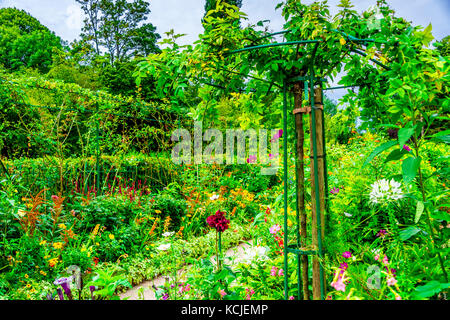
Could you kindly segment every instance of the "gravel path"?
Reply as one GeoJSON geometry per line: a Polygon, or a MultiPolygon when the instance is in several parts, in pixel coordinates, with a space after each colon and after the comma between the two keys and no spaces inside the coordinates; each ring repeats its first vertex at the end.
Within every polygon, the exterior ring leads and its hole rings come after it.
{"type": "MultiPolygon", "coordinates": [[[[120,299],[133,300],[142,300],[142,297],[139,297],[139,291],[142,287],[144,289],[142,293],[144,297],[143,301],[144,300],[156,300],[155,294],[153,286],[162,286],[165,282],[165,276],[160,276],[154,279],[146,281],[134,287],[123,293],[119,294],[120,299]]],[[[245,243],[241,243],[241,244],[233,248],[228,249],[225,253],[225,257],[231,257],[235,258],[237,257],[241,257],[244,251],[249,245],[245,243]]],[[[178,271],[178,275],[179,279],[183,279],[186,272],[192,265],[188,265],[178,271]]],[[[214,255],[210,260],[214,261],[215,257],[214,255]]]]}

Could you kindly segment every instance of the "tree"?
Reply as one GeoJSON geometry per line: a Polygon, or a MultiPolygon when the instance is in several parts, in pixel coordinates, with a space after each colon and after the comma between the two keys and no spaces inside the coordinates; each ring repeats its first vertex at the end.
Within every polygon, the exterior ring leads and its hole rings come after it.
{"type": "Polygon", "coordinates": [[[156,28],[150,23],[144,23],[147,14],[150,13],[149,4],[143,0],[135,0],[131,2],[124,0],[77,0],[86,16],[84,23],[83,32],[82,36],[86,41],[94,44],[97,54],[101,54],[102,48],[109,57],[111,65],[116,61],[123,61],[130,57],[140,55],[146,55],[159,52],[156,42],[160,37],[156,32],[156,28]]]}
{"type": "Polygon", "coordinates": [[[31,68],[35,68],[42,72],[47,72],[52,62],[53,49],[57,48],[61,49],[63,44],[62,40],[46,27],[41,24],[40,22],[25,11],[14,8],[2,8],[0,11],[0,63],[4,65],[7,69],[16,70],[22,67],[31,68]]]}
{"type": "MultiPolygon", "coordinates": [[[[214,10],[215,10],[217,5],[219,1],[222,3],[226,3],[230,5],[236,6],[239,8],[241,8],[242,4],[242,0],[206,0],[205,7],[205,13],[203,19],[203,23],[205,23],[204,19],[207,15],[209,11],[214,10]]],[[[224,17],[224,14],[219,14],[215,13],[214,12],[213,17],[224,17]]]]}

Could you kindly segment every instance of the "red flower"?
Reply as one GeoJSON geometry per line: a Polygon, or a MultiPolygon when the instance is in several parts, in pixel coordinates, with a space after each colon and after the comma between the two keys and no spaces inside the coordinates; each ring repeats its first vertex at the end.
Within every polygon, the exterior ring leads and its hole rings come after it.
{"type": "Polygon", "coordinates": [[[210,227],[215,228],[218,232],[222,232],[228,229],[230,221],[229,220],[225,218],[224,213],[219,210],[218,210],[215,215],[210,215],[212,216],[207,217],[207,222],[210,227]]]}

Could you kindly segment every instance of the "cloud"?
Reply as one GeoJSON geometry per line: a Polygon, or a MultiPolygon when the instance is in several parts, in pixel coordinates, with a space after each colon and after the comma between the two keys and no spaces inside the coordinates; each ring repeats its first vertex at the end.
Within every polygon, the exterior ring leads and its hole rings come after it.
{"type": "Polygon", "coordinates": [[[70,5],[67,7],[66,14],[67,14],[66,25],[70,30],[77,30],[77,31],[81,30],[81,29],[83,25],[83,12],[81,8],[79,6],[75,5],[70,5]]]}

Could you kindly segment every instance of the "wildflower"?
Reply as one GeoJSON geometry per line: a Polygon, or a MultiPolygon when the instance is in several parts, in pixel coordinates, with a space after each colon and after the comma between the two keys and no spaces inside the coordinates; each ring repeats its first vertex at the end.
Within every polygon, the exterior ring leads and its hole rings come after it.
{"type": "Polygon", "coordinates": [[[96,287],[94,286],[89,286],[89,288],[91,295],[91,300],[94,300],[94,296],[93,294],[96,289],[96,287]]]}
{"type": "Polygon", "coordinates": [[[382,264],[388,265],[389,263],[387,256],[385,255],[382,261],[384,263],[382,264]]]}
{"type": "Polygon", "coordinates": [[[403,150],[407,151],[408,152],[412,151],[411,150],[411,148],[409,146],[405,145],[403,146],[403,150]]]}
{"type": "Polygon", "coordinates": [[[40,274],[44,276],[48,275],[47,274],[45,271],[41,270],[40,269],[40,274]]]}
{"type": "Polygon", "coordinates": [[[155,210],[156,215],[157,214],[161,214],[161,210],[155,210]]]}
{"type": "Polygon", "coordinates": [[[289,299],[290,300],[294,300],[294,296],[290,296],[289,299]]]}
{"type": "Polygon", "coordinates": [[[371,204],[382,204],[394,200],[398,200],[403,198],[403,192],[401,188],[401,184],[393,179],[389,181],[385,179],[382,179],[375,182],[371,185],[372,190],[369,196],[371,204]]]}
{"type": "Polygon", "coordinates": [[[60,300],[64,300],[64,298],[61,288],[57,288],[57,292],[60,300]]]}
{"type": "Polygon", "coordinates": [[[388,232],[384,229],[381,229],[377,234],[376,236],[379,237],[384,237],[387,233],[388,232]]]}
{"type": "Polygon", "coordinates": [[[346,212],[344,212],[344,215],[347,217],[352,217],[352,214],[350,214],[346,212]]]}
{"type": "Polygon", "coordinates": [[[395,300],[402,300],[401,296],[397,294],[395,296],[395,300]]]}
{"type": "Polygon", "coordinates": [[[283,269],[280,269],[278,272],[278,276],[280,276],[280,277],[284,275],[283,269]]]}
{"type": "Polygon", "coordinates": [[[333,287],[338,291],[340,291],[345,292],[346,286],[344,283],[343,277],[339,277],[337,280],[332,282],[331,285],[333,287]]]}
{"type": "Polygon", "coordinates": [[[109,234],[109,239],[112,240],[115,238],[114,234],[109,234]]]}
{"type": "Polygon", "coordinates": [[[168,293],[164,293],[164,295],[162,297],[163,300],[168,300],[169,296],[169,294],[168,293]]]}
{"type": "Polygon", "coordinates": [[[340,265],[340,269],[343,271],[347,270],[348,266],[348,264],[344,262],[345,263],[341,263],[340,265]]]}
{"type": "Polygon", "coordinates": [[[54,248],[57,249],[62,249],[64,244],[61,242],[55,242],[53,245],[54,248]]]}
{"type": "Polygon", "coordinates": [[[338,190],[340,189],[335,187],[329,191],[331,192],[329,193],[334,194],[338,194],[340,190],[338,190]]]}
{"type": "Polygon", "coordinates": [[[378,261],[380,257],[379,253],[378,255],[377,253],[374,257],[374,260],[378,261]]]}
{"type": "Polygon", "coordinates": [[[214,201],[218,199],[219,199],[220,196],[215,194],[213,194],[210,198],[210,200],[214,201]]]}
{"type": "Polygon", "coordinates": [[[65,224],[62,223],[58,225],[60,227],[58,228],[65,229],[67,228],[65,224]]]}
{"type": "Polygon", "coordinates": [[[161,244],[158,248],[157,246],[157,250],[166,251],[171,247],[171,246],[170,242],[169,244],[161,244]]]}
{"type": "Polygon", "coordinates": [[[394,286],[397,282],[398,281],[394,278],[396,277],[390,276],[392,277],[388,277],[387,280],[387,285],[390,286],[394,286]]]}
{"type": "Polygon", "coordinates": [[[50,259],[48,262],[50,267],[54,267],[58,262],[58,258],[52,258],[54,259],[50,259]]]}
{"type": "Polygon", "coordinates": [[[227,296],[227,294],[224,289],[220,289],[219,291],[218,289],[218,292],[222,299],[226,294],[227,296]]]}
{"type": "Polygon", "coordinates": [[[27,280],[29,278],[28,274],[25,274],[24,276],[27,280]]]}
{"type": "Polygon", "coordinates": [[[278,269],[276,266],[273,266],[270,273],[271,276],[276,276],[278,269]]]}
{"type": "Polygon", "coordinates": [[[41,246],[46,244],[46,240],[42,240],[39,244],[40,246],[41,244],[41,246]]]}
{"type": "Polygon", "coordinates": [[[277,224],[273,225],[270,229],[269,227],[269,232],[274,235],[280,231],[281,230],[281,226],[277,224]]]}
{"type": "Polygon", "coordinates": [[[350,258],[352,256],[351,252],[347,251],[346,251],[341,255],[345,258],[350,258]]]}

